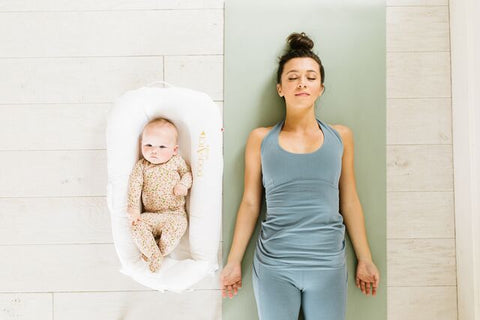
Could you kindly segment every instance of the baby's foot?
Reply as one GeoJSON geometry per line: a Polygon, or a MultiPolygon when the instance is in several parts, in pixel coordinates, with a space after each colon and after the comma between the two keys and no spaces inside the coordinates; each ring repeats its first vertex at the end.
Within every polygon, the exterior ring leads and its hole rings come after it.
{"type": "Polygon", "coordinates": [[[156,255],[156,254],[152,256],[150,261],[149,264],[149,269],[153,272],[155,272],[159,270],[164,258],[162,255],[156,255]]]}

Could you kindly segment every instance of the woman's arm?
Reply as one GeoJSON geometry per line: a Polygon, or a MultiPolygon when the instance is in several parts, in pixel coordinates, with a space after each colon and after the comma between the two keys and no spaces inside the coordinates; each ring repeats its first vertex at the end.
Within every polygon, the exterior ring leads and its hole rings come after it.
{"type": "Polygon", "coordinates": [[[334,127],[340,134],[342,138],[344,146],[344,151],[342,161],[342,169],[339,183],[340,201],[340,211],[342,215],[358,261],[359,260],[372,261],[372,257],[367,239],[364,217],[360,201],[356,190],[356,186],[354,168],[354,145],[353,134],[350,128],[343,125],[335,125],[334,127]]]}
{"type": "Polygon", "coordinates": [[[377,268],[373,262],[367,238],[364,217],[361,205],[357,194],[354,170],[354,150],[353,133],[348,127],[336,124],[335,128],[341,135],[344,146],[344,151],[342,159],[342,170],[339,183],[340,199],[340,210],[343,216],[357,259],[357,264],[355,280],[356,285],[367,297],[371,290],[372,296],[375,296],[379,285],[380,278],[380,274],[377,268]]]}
{"type": "Polygon", "coordinates": [[[258,128],[251,131],[247,141],[245,153],[245,164],[244,191],[242,200],[238,210],[233,239],[227,262],[241,263],[246,249],[253,232],[260,213],[261,205],[262,188],[261,175],[261,163],[260,148],[262,139],[268,131],[267,128],[258,128]]]}

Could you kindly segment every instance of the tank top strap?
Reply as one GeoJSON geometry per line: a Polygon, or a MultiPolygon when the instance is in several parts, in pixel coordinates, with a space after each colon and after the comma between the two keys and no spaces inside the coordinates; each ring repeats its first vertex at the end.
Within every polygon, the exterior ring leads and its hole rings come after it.
{"type": "MultiPolygon", "coordinates": [[[[262,154],[266,149],[279,149],[278,143],[278,139],[280,132],[285,120],[283,119],[276,123],[263,139],[261,145],[261,150],[262,154]]],[[[326,137],[330,135],[332,136],[341,143],[342,143],[341,139],[338,133],[323,122],[320,119],[316,118],[318,124],[324,135],[324,143],[329,143],[331,139],[326,137]]]]}
{"type": "Polygon", "coordinates": [[[282,121],[277,122],[273,127],[267,134],[263,139],[261,145],[261,153],[268,149],[274,149],[276,146],[277,138],[279,134],[280,130],[281,127],[284,121],[285,120],[280,120],[282,121]]]}

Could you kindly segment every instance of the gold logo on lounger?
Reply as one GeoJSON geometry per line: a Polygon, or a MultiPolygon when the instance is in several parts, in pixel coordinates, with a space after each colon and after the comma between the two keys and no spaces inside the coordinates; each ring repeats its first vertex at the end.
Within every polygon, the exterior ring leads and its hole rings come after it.
{"type": "Polygon", "coordinates": [[[199,137],[199,145],[197,150],[198,160],[198,165],[197,176],[202,176],[203,174],[203,169],[204,161],[208,159],[209,153],[209,146],[206,141],[207,137],[205,131],[202,131],[199,137]]]}

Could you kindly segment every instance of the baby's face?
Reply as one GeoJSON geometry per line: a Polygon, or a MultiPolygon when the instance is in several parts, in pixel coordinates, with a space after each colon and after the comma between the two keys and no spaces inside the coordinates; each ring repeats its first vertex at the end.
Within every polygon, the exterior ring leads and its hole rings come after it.
{"type": "Polygon", "coordinates": [[[167,126],[157,126],[147,126],[144,131],[142,135],[142,154],[145,159],[150,162],[154,164],[160,164],[168,161],[172,156],[177,154],[178,149],[178,145],[176,145],[176,140],[175,129],[167,126]]]}

